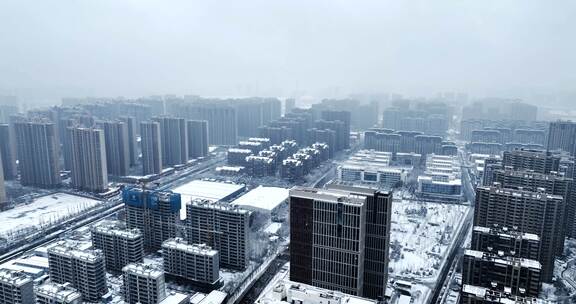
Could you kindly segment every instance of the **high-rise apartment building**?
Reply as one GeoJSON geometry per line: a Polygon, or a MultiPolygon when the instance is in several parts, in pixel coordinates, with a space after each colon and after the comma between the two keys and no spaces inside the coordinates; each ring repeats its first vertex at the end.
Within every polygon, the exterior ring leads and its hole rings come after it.
{"type": "Polygon", "coordinates": [[[290,252],[291,264],[290,279],[297,282],[375,299],[382,299],[386,288],[390,221],[390,211],[392,197],[390,193],[366,189],[332,185],[331,189],[324,190],[297,187],[290,190],[290,237],[291,247],[290,252]]]}
{"type": "Polygon", "coordinates": [[[293,109],[296,108],[296,100],[293,98],[289,98],[284,101],[284,114],[292,112],[293,109]]]}
{"type": "Polygon", "coordinates": [[[72,159],[71,178],[73,187],[79,189],[92,192],[102,192],[108,189],[108,173],[106,153],[106,146],[104,136],[104,131],[100,129],[86,128],[69,128],[67,132],[69,139],[69,144],[71,145],[72,159]]]}
{"type": "Polygon", "coordinates": [[[473,226],[471,248],[477,251],[501,254],[508,256],[536,260],[538,259],[540,255],[541,244],[540,237],[536,234],[519,232],[517,227],[508,228],[496,225],[492,227],[473,226]]]}
{"type": "Polygon", "coordinates": [[[557,121],[550,123],[548,137],[548,142],[547,146],[548,150],[562,150],[568,152],[576,157],[576,123],[569,121],[557,121]]]}
{"type": "Polygon", "coordinates": [[[493,181],[499,183],[504,188],[521,188],[524,190],[536,192],[543,191],[548,194],[561,196],[564,200],[564,208],[562,212],[561,232],[557,237],[556,243],[558,256],[562,254],[564,250],[564,240],[567,235],[571,235],[574,229],[576,210],[576,197],[573,188],[574,183],[572,179],[553,171],[549,174],[536,173],[531,171],[523,170],[513,170],[509,167],[493,171],[493,181]]]}
{"type": "Polygon", "coordinates": [[[541,248],[538,260],[542,266],[541,277],[544,282],[552,281],[558,237],[561,233],[563,220],[564,201],[562,197],[539,192],[503,188],[496,186],[491,187],[477,187],[474,221],[474,226],[491,227],[495,225],[506,227],[517,227],[518,232],[535,234],[539,236],[541,241],[541,248]]]}
{"type": "Polygon", "coordinates": [[[209,145],[226,145],[230,146],[236,144],[238,140],[238,124],[237,107],[230,103],[217,100],[209,100],[205,101],[199,100],[185,105],[178,108],[173,113],[177,113],[182,117],[194,120],[204,120],[208,122],[209,138],[209,145]]]}
{"type": "Polygon", "coordinates": [[[344,124],[342,133],[337,140],[338,150],[344,149],[348,149],[350,146],[351,117],[351,112],[347,111],[326,110],[321,112],[321,119],[328,121],[340,121],[344,124]]]}
{"type": "Polygon", "coordinates": [[[185,164],[188,160],[188,143],[187,128],[185,119],[169,117],[157,117],[152,119],[160,124],[160,139],[161,145],[162,163],[167,166],[171,166],[185,164]]]}
{"type": "Polygon", "coordinates": [[[108,122],[103,122],[101,125],[104,132],[106,157],[108,172],[110,174],[118,176],[127,176],[130,165],[130,152],[128,130],[128,126],[123,122],[114,122],[110,121],[108,122]]]}
{"type": "Polygon", "coordinates": [[[0,303],[36,304],[34,294],[34,283],[32,278],[20,271],[5,269],[0,269],[0,303]]]}
{"type": "Polygon", "coordinates": [[[104,256],[100,250],[81,250],[70,244],[66,244],[62,243],[48,249],[48,257],[50,276],[51,281],[59,284],[70,283],[82,296],[85,301],[94,302],[100,302],[103,295],[107,293],[105,266],[104,256]]]}
{"type": "Polygon", "coordinates": [[[167,275],[175,276],[182,279],[204,284],[212,285],[216,284],[219,279],[219,255],[217,251],[204,244],[189,244],[184,239],[178,238],[174,238],[166,241],[162,244],[162,253],[164,269],[167,275]]]}
{"type": "Polygon", "coordinates": [[[4,179],[7,180],[14,180],[17,176],[16,164],[15,155],[15,151],[13,143],[13,137],[12,133],[8,124],[0,124],[0,153],[2,156],[2,163],[4,179]]]}
{"type": "Polygon", "coordinates": [[[33,122],[27,121],[18,121],[14,123],[14,128],[17,147],[17,154],[19,163],[21,184],[25,186],[33,186],[45,188],[51,188],[58,187],[61,183],[60,173],[58,159],[59,150],[55,126],[53,123],[42,120],[33,122]]]}
{"type": "Polygon", "coordinates": [[[162,148],[161,144],[160,125],[156,122],[144,122],[140,124],[141,136],[141,147],[142,153],[143,173],[144,175],[159,174],[163,171],[162,148]]]}
{"type": "Polygon", "coordinates": [[[242,270],[247,267],[249,259],[249,236],[250,230],[249,226],[250,216],[250,212],[246,210],[227,204],[201,200],[194,200],[185,206],[187,211],[186,230],[189,244],[206,244],[219,252],[220,266],[226,268],[238,269],[242,270]]]}
{"type": "Polygon", "coordinates": [[[516,295],[512,295],[509,290],[503,291],[495,290],[488,287],[469,285],[463,285],[460,297],[460,304],[501,304],[506,303],[529,304],[544,304],[548,302],[535,297],[528,297],[516,295]]]}
{"type": "Polygon", "coordinates": [[[82,295],[69,283],[60,284],[52,282],[48,282],[36,288],[36,296],[37,304],[79,304],[84,303],[82,300],[82,295]]]}
{"type": "Polygon", "coordinates": [[[106,267],[107,271],[120,272],[124,266],[133,263],[138,263],[143,261],[144,249],[144,243],[143,236],[139,229],[128,229],[118,222],[106,222],[95,227],[91,230],[91,234],[93,247],[102,251],[105,257],[106,267]]]}
{"type": "Polygon", "coordinates": [[[164,272],[157,267],[149,264],[139,263],[126,265],[122,270],[123,277],[124,301],[129,304],[135,304],[139,303],[144,304],[157,304],[162,302],[166,297],[166,290],[164,272]]]}
{"type": "Polygon", "coordinates": [[[168,191],[157,191],[145,190],[137,188],[129,188],[122,191],[123,198],[126,208],[126,224],[129,229],[138,228],[143,235],[145,251],[154,251],[159,249],[165,240],[176,237],[176,229],[179,222],[180,209],[181,205],[181,195],[168,191]]]}
{"type": "Polygon", "coordinates": [[[208,142],[208,122],[200,120],[187,120],[188,150],[188,155],[190,158],[207,157],[209,149],[208,142]]]}
{"type": "Polygon", "coordinates": [[[503,154],[502,166],[506,167],[510,167],[516,170],[532,170],[535,172],[547,174],[553,171],[559,171],[559,169],[561,158],[557,155],[547,152],[539,150],[522,150],[506,151],[503,154]]]}
{"type": "Polygon", "coordinates": [[[2,209],[3,205],[6,201],[7,198],[5,188],[5,182],[3,174],[1,157],[2,159],[2,155],[0,152],[0,209],[2,209]]]}
{"type": "Polygon", "coordinates": [[[541,287],[541,264],[535,260],[506,256],[502,253],[494,253],[471,250],[465,250],[463,260],[463,275],[462,284],[490,287],[494,290],[507,291],[515,295],[537,297],[541,287]]]}
{"type": "Polygon", "coordinates": [[[122,116],[119,118],[127,127],[127,133],[128,137],[127,138],[129,154],[129,162],[130,166],[134,166],[137,164],[138,158],[137,132],[137,127],[135,118],[130,116],[122,116]]]}

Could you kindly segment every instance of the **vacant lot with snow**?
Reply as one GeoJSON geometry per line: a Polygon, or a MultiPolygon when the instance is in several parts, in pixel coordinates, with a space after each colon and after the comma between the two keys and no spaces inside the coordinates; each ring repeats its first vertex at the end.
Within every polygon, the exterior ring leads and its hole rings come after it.
{"type": "Polygon", "coordinates": [[[464,205],[435,203],[418,201],[394,200],[392,209],[390,261],[389,266],[391,271],[390,276],[404,278],[418,278],[422,279],[435,277],[449,249],[454,238],[459,231],[469,207],[464,205]]]}
{"type": "Polygon", "coordinates": [[[39,197],[26,204],[21,204],[12,209],[0,212],[0,237],[12,239],[42,227],[48,227],[96,206],[101,203],[101,201],[65,193],[55,193],[50,195],[39,197]]]}

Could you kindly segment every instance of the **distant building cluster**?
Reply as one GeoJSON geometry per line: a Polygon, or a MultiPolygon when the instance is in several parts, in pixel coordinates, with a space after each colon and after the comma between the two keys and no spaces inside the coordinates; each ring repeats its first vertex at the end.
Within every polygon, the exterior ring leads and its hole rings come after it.
{"type": "MultiPolygon", "coordinates": [[[[441,102],[411,102],[407,100],[401,100],[396,102],[390,107],[385,109],[383,113],[383,122],[382,127],[386,129],[396,130],[408,132],[417,132],[421,134],[444,137],[449,128],[452,113],[453,109],[446,104],[441,102]]],[[[414,151],[405,151],[408,152],[416,152],[414,151]]]]}
{"type": "Polygon", "coordinates": [[[415,131],[396,131],[392,129],[372,128],[364,132],[364,148],[378,151],[396,153],[415,153],[423,155],[431,154],[446,155],[457,155],[457,147],[453,142],[445,141],[442,136],[432,135],[427,135],[421,132],[415,131]]]}
{"type": "Polygon", "coordinates": [[[350,148],[351,112],[339,110],[325,110],[319,111],[312,109],[302,109],[296,108],[291,112],[285,114],[282,118],[269,122],[267,125],[259,127],[259,136],[270,139],[271,144],[278,144],[287,140],[293,140],[300,146],[309,145],[320,142],[327,144],[330,149],[330,156],[339,151],[350,148]]]}
{"type": "Polygon", "coordinates": [[[240,141],[236,147],[227,149],[227,158],[228,166],[219,167],[215,170],[223,175],[229,175],[246,174],[252,177],[257,177],[274,176],[279,172],[281,177],[291,181],[296,181],[301,179],[313,169],[317,167],[323,162],[329,159],[330,155],[330,147],[325,143],[314,143],[307,147],[299,149],[296,141],[292,140],[286,140],[278,144],[274,144],[270,145],[271,140],[268,138],[251,138],[247,141],[240,141]]]}

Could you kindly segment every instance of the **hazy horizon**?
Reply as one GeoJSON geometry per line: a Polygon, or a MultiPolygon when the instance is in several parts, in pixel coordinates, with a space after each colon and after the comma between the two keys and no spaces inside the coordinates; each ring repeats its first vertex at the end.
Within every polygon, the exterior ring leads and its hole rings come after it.
{"type": "Polygon", "coordinates": [[[576,96],[576,42],[571,31],[576,27],[576,2],[563,0],[553,2],[535,1],[267,1],[262,0],[201,2],[180,0],[176,1],[55,1],[3,0],[0,4],[0,94],[54,98],[58,96],[121,96],[132,97],[159,94],[230,96],[307,96],[342,97],[352,94],[398,93],[410,96],[431,96],[439,92],[460,92],[476,96],[517,97],[530,102],[565,103],[576,96]]]}

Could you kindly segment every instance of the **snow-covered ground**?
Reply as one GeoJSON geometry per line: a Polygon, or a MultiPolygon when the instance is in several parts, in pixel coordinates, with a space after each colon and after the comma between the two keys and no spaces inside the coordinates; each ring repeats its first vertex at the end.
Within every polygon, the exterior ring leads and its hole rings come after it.
{"type": "Polygon", "coordinates": [[[0,212],[0,237],[11,239],[22,233],[36,229],[53,225],[72,216],[77,215],[87,210],[96,206],[102,202],[97,200],[65,193],[56,193],[36,198],[29,203],[17,205],[15,208],[0,212]]]}
{"type": "Polygon", "coordinates": [[[438,271],[448,252],[454,238],[460,229],[469,206],[454,204],[446,204],[407,200],[394,200],[392,208],[390,264],[389,263],[391,277],[406,279],[433,279],[438,275],[438,271]]]}

